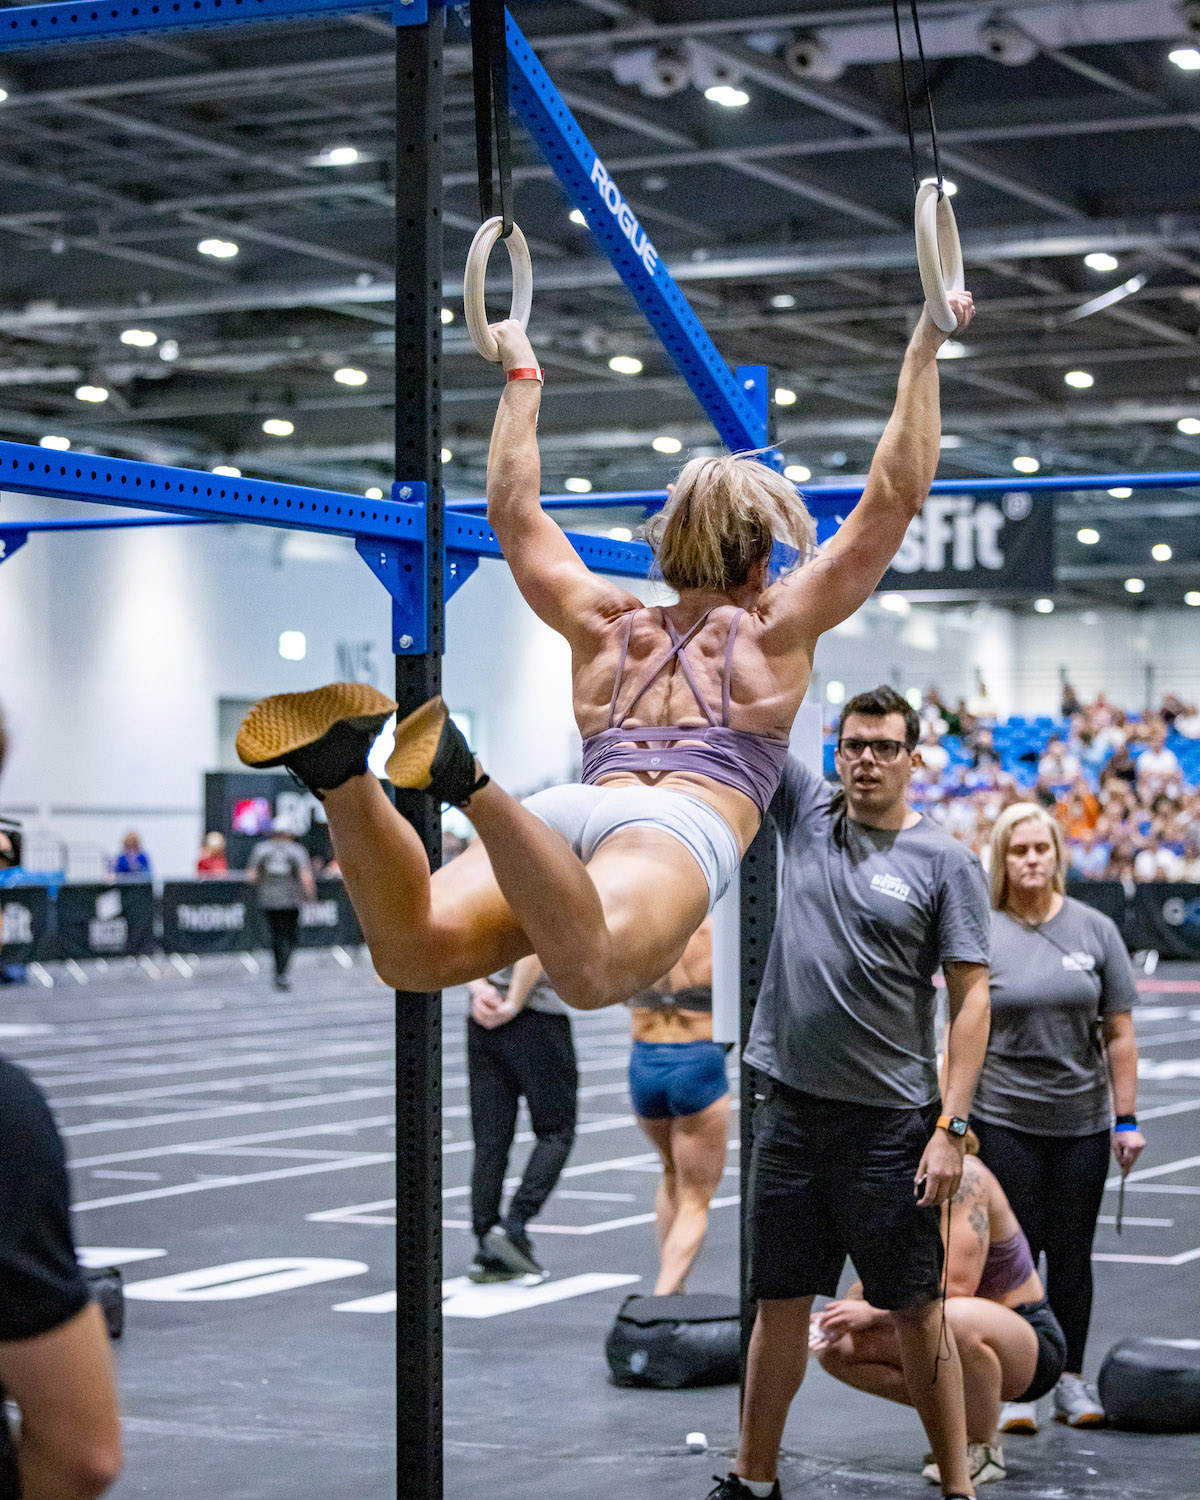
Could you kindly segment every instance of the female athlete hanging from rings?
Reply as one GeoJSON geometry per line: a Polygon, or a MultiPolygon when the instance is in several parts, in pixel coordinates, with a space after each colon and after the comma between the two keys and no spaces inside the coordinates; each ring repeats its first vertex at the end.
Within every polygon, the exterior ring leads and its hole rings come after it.
{"type": "MultiPolygon", "coordinates": [[[[437,697],[400,722],[386,775],[398,787],[423,790],[464,810],[480,837],[449,869],[431,875],[422,841],[367,770],[367,750],[396,705],[364,684],[345,684],[262,700],[241,725],[237,750],[248,765],[286,765],[323,799],[337,858],[380,977],[401,991],[430,992],[488,974],[536,951],[554,990],[573,1007],[590,1009],[624,1001],[674,967],[691,935],[731,880],[775,791],[819,636],[857,610],[877,585],[928,492],[939,459],[940,417],[936,352],[945,337],[924,311],[906,351],[894,410],[876,451],[862,498],[827,545],[797,570],[770,584],[767,573],[774,538],[809,551],[813,524],[794,486],[751,456],[692,460],[684,466],[668,504],[648,529],[662,577],[679,594],[677,603],[648,609],[619,584],[591,573],[539,501],[538,415],[542,374],[521,324],[510,319],[492,328],[508,378],[500,399],[488,463],[488,516],[519,589],[534,612],[571,643],[575,716],[584,741],[583,784],[551,788],[520,803],[484,775],[437,697]]],[[[974,314],[969,292],[950,292],[960,330],[974,314]]]]}

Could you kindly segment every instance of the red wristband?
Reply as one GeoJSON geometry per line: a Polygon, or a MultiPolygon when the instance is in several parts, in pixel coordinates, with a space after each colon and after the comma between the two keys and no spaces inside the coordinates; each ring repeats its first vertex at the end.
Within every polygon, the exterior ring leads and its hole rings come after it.
{"type": "Polygon", "coordinates": [[[529,379],[537,380],[540,384],[544,382],[544,370],[539,367],[520,367],[508,370],[505,379],[509,382],[516,380],[529,379]]]}

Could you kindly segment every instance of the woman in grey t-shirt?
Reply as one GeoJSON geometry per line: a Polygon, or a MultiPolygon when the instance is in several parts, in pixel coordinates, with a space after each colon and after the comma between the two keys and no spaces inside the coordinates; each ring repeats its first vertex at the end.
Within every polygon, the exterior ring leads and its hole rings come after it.
{"type": "MultiPolygon", "coordinates": [[[[991,839],[991,1034],[972,1113],[983,1160],[1000,1181],[1029,1240],[1035,1263],[1043,1250],[1047,1257],[1047,1296],[1067,1338],[1066,1372],[1055,1389],[1055,1415],[1078,1427],[1103,1422],[1104,1411],[1081,1377],[1092,1302],[1091,1249],[1111,1153],[1123,1173],[1133,1165],[1145,1144],[1136,1123],[1137,1055],[1131,1012],[1138,996],[1129,957],[1115,924],[1105,915],[1065,895],[1065,852],[1057,821],[1036,803],[1018,803],[998,819],[991,839]]],[[[1037,1429],[1033,1407],[1005,1413],[1008,1430],[1037,1429]]]]}

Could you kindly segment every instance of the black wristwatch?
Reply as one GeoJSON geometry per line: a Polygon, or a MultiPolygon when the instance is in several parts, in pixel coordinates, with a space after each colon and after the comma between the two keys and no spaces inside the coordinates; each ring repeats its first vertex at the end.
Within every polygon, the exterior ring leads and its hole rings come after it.
{"type": "Polygon", "coordinates": [[[961,1117],[944,1115],[939,1117],[936,1123],[937,1127],[944,1129],[955,1139],[962,1140],[966,1135],[968,1128],[968,1122],[961,1117]]]}

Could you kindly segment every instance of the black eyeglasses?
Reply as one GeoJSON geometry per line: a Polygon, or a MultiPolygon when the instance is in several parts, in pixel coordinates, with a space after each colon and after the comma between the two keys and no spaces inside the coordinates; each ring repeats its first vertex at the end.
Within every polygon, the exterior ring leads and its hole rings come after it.
{"type": "Polygon", "coordinates": [[[847,760],[857,761],[870,751],[874,761],[879,764],[889,764],[895,762],[900,752],[907,749],[905,741],[888,738],[845,738],[839,741],[838,749],[847,760]]]}

